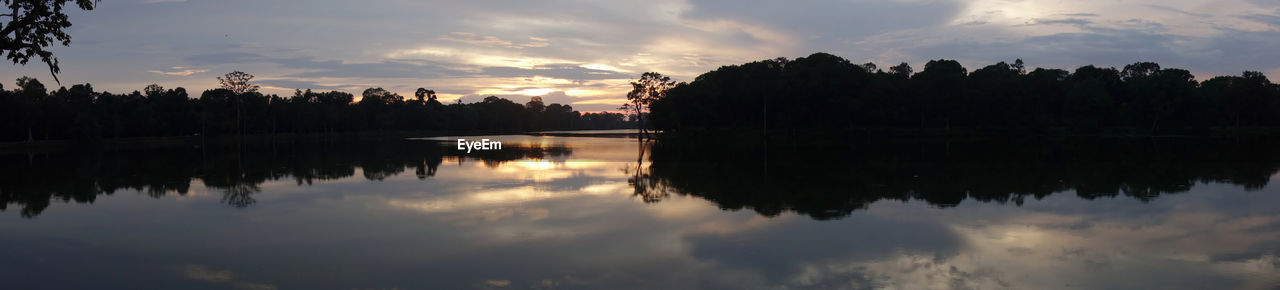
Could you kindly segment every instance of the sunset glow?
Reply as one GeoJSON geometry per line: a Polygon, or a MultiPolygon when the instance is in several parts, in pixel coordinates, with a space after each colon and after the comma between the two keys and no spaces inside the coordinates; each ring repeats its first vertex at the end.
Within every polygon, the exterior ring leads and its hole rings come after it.
{"type": "MultiPolygon", "coordinates": [[[[1266,48],[1279,46],[1280,4],[1264,1],[1081,1],[1059,2],[992,0],[942,1],[821,1],[724,6],[713,0],[666,0],[649,3],[606,2],[573,4],[574,9],[548,9],[548,3],[503,3],[394,1],[374,3],[277,3],[249,11],[225,12],[219,3],[196,1],[145,1],[104,3],[93,13],[73,12],[75,44],[58,52],[64,67],[63,83],[86,83],[115,92],[138,90],[151,82],[198,92],[216,86],[213,77],[236,69],[255,74],[266,92],[290,96],[293,89],[360,91],[370,87],[381,87],[408,97],[420,86],[435,90],[442,101],[477,101],[490,94],[523,103],[531,96],[542,96],[546,103],[574,104],[581,111],[612,110],[625,101],[626,83],[646,71],[657,71],[683,82],[720,66],[778,57],[793,58],[820,51],[842,56],[856,63],[875,62],[883,67],[905,61],[916,67],[933,58],[953,58],[971,68],[1021,57],[1032,67],[1072,68],[1083,65],[1121,66],[1137,59],[1187,68],[1205,80],[1211,75],[1237,74],[1245,68],[1280,76],[1280,60],[1267,56],[1266,48]],[[330,34],[343,36],[341,41],[330,41],[330,34]],[[138,43],[142,51],[120,43],[138,43]]],[[[49,78],[40,66],[17,66],[0,72],[0,79],[11,80],[24,75],[49,78]]]]}

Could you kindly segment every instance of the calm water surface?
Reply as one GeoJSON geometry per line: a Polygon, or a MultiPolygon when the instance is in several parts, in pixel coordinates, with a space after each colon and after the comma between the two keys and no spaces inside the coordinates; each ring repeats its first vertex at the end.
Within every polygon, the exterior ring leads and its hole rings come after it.
{"type": "Polygon", "coordinates": [[[897,289],[1262,289],[1280,286],[1280,191],[1273,181],[1280,159],[1271,143],[1218,141],[1115,141],[990,145],[946,142],[806,147],[737,148],[720,144],[643,144],[621,137],[489,136],[504,143],[503,151],[460,153],[452,141],[406,140],[344,144],[314,142],[240,147],[0,156],[0,194],[5,208],[0,217],[0,280],[7,289],[514,289],[591,288],[624,289],[886,288],[897,289]]]}

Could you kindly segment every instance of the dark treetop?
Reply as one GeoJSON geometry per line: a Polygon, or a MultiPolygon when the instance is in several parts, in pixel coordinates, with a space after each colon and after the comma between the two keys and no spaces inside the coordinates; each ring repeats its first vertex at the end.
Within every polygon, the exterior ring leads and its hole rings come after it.
{"type": "Polygon", "coordinates": [[[85,10],[92,10],[99,1],[89,0],[3,0],[4,7],[0,7],[0,54],[4,54],[6,59],[16,64],[25,64],[34,57],[39,59],[48,66],[56,81],[56,75],[60,70],[58,61],[47,48],[54,44],[69,45],[72,37],[64,30],[72,26],[68,16],[64,11],[65,6],[72,5],[85,10]]]}

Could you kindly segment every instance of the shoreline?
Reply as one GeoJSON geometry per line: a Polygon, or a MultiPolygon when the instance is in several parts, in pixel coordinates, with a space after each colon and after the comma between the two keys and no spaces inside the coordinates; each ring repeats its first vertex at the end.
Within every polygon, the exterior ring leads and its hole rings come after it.
{"type": "MultiPolygon", "coordinates": [[[[263,134],[240,136],[176,136],[115,138],[92,141],[68,140],[50,140],[7,142],[0,142],[0,154],[23,154],[59,152],[84,149],[104,151],[167,148],[178,146],[218,146],[236,144],[252,144],[307,141],[382,141],[388,139],[498,135],[522,135],[568,137],[616,137],[629,138],[639,136],[638,132],[618,133],[597,132],[604,130],[635,130],[631,129],[582,129],[578,130],[522,131],[395,131],[326,133],[297,133],[263,134]]],[[[1009,132],[957,129],[888,129],[820,130],[799,129],[791,130],[770,130],[768,136],[772,138],[813,138],[822,139],[836,137],[870,140],[902,140],[919,139],[928,140],[945,139],[949,140],[1026,138],[1045,139],[1204,139],[1233,138],[1264,138],[1280,136],[1280,129],[1270,128],[1209,128],[1206,134],[1128,134],[1116,132],[1085,134],[1026,134],[1009,132]]],[[[657,134],[658,138],[681,138],[685,136],[718,136],[727,137],[731,140],[764,134],[761,130],[695,129],[657,134]]]]}
{"type": "MultiPolygon", "coordinates": [[[[60,152],[84,149],[109,151],[118,150],[132,150],[162,148],[169,148],[177,146],[218,146],[236,144],[253,144],[307,141],[381,141],[391,139],[402,139],[424,137],[473,136],[525,134],[539,136],[596,136],[615,135],[601,133],[573,134],[572,131],[598,131],[602,129],[583,129],[581,130],[556,130],[552,132],[504,131],[391,131],[369,132],[319,133],[296,133],[262,134],[239,136],[176,136],[112,138],[95,141],[65,140],[49,140],[6,142],[0,142],[0,154],[23,154],[60,152]]],[[[635,134],[624,134],[629,137],[635,134]]]]}

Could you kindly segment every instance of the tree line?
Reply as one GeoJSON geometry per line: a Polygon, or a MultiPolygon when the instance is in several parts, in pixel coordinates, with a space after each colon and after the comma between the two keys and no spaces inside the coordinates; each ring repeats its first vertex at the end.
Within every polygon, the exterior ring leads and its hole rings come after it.
{"type": "Polygon", "coordinates": [[[91,84],[81,84],[50,91],[38,80],[27,77],[19,78],[15,89],[7,90],[0,84],[0,141],[57,140],[95,140],[107,138],[166,136],[270,134],[283,133],[321,133],[385,131],[447,131],[451,132],[580,129],[613,129],[633,127],[633,123],[620,113],[580,113],[567,104],[545,104],[540,97],[532,97],[525,105],[491,95],[478,102],[441,104],[432,90],[419,88],[413,97],[407,98],[381,88],[370,88],[363,91],[358,102],[355,95],[340,91],[321,92],[297,89],[292,96],[265,95],[249,82],[253,75],[235,72],[219,78],[222,87],[204,91],[194,98],[183,88],[168,89],[152,84],[140,91],[123,94],[95,91],[91,84]]]}
{"type": "Polygon", "coordinates": [[[651,102],[649,120],[654,128],[669,131],[696,129],[818,129],[829,130],[918,129],[1037,134],[1198,134],[1222,128],[1280,127],[1280,88],[1259,72],[1247,71],[1239,76],[1221,76],[1198,82],[1188,70],[1162,67],[1153,62],[1137,62],[1120,69],[1087,65],[1073,71],[1039,68],[1028,72],[1020,59],[1011,64],[1000,62],[970,72],[955,60],[931,60],[917,73],[906,62],[883,70],[873,63],[857,64],[831,54],[817,53],[792,60],[780,58],[722,67],[670,88],[663,98],[651,102]]]}

